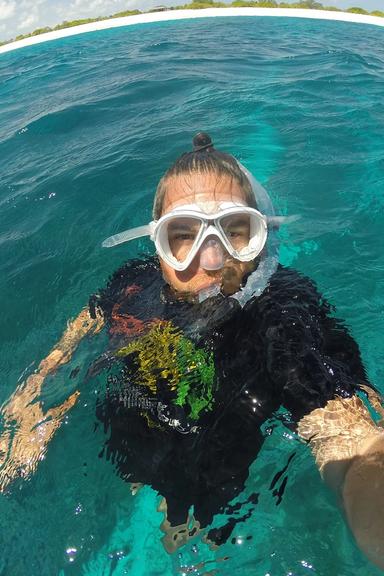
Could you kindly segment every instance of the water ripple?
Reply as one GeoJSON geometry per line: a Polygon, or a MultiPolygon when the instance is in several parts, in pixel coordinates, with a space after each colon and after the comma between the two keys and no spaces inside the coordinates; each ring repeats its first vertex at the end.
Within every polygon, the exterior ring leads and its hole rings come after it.
{"type": "MultiPolygon", "coordinates": [[[[88,295],[104,285],[109,274],[125,260],[149,249],[145,241],[125,245],[109,253],[100,249],[101,240],[118,230],[150,221],[151,201],[159,178],[178,155],[190,149],[192,135],[199,129],[210,131],[218,148],[234,153],[268,188],[280,213],[301,215],[301,219],[282,230],[281,260],[313,278],[350,327],[360,345],[369,375],[377,386],[382,386],[383,281],[384,145],[382,134],[384,123],[384,55],[383,30],[343,23],[283,19],[221,18],[109,30],[39,45],[0,57],[0,273],[0,295],[4,306],[0,321],[0,368],[3,376],[0,404],[12,393],[21,373],[41,360],[61,334],[68,318],[75,315],[86,303],[88,295]]],[[[13,499],[0,501],[3,524],[11,527],[0,531],[0,545],[7,553],[15,574],[29,574],[32,564],[40,574],[56,574],[67,571],[65,550],[79,549],[78,574],[103,546],[115,524],[117,492],[125,496],[126,488],[117,481],[109,498],[104,489],[114,478],[98,458],[99,440],[89,435],[94,417],[81,405],[68,425],[27,492],[20,491],[20,509],[13,499]],[[91,453],[95,476],[84,477],[83,468],[91,453]],[[79,501],[89,503],[81,514],[73,521],[79,501]],[[36,519],[44,512],[43,525],[36,527],[36,519]],[[96,544],[88,535],[98,534],[96,544]],[[51,507],[42,504],[51,497],[51,507]]],[[[271,511],[259,516],[266,528],[260,536],[265,572],[284,563],[302,570],[301,555],[328,573],[345,572],[343,553],[361,574],[376,573],[364,563],[350,540],[343,541],[343,550],[335,551],[332,543],[340,538],[341,521],[308,463],[308,474],[331,529],[323,549],[309,537],[304,551],[298,538],[292,549],[283,543],[287,532],[283,517],[276,516],[282,527],[273,533],[270,527],[271,511]]],[[[46,391],[46,399],[54,405],[73,382],[67,370],[46,391]]],[[[244,556],[244,571],[255,569],[255,550],[251,548],[244,556]]],[[[87,388],[84,401],[92,404],[94,391],[87,388]]],[[[91,350],[92,346],[77,357],[78,367],[91,350]]]]}

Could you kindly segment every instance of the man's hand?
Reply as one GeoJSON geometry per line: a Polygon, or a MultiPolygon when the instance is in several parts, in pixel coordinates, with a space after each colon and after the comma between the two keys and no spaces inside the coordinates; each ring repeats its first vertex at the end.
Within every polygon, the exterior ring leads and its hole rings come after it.
{"type": "MultiPolygon", "coordinates": [[[[59,426],[65,414],[76,402],[80,392],[75,392],[62,404],[43,413],[41,403],[37,401],[30,403],[28,393],[26,398],[22,395],[17,397],[17,406],[23,410],[23,416],[17,420],[8,421],[6,429],[0,437],[0,492],[4,492],[9,483],[17,477],[25,478],[33,473],[39,461],[44,458],[48,443],[59,426]]],[[[36,375],[32,375],[26,382],[26,389],[28,389],[28,380],[32,379],[31,386],[36,387],[36,375]]]]}
{"type": "Polygon", "coordinates": [[[69,322],[67,328],[62,337],[50,353],[40,364],[36,372],[27,378],[16,390],[8,402],[2,406],[0,414],[3,422],[4,428],[0,436],[0,492],[4,491],[12,480],[17,477],[26,477],[34,471],[39,461],[44,458],[47,446],[55,431],[59,427],[64,416],[75,404],[79,395],[78,391],[74,392],[71,396],[60,405],[52,408],[45,412],[39,398],[43,382],[47,376],[53,374],[62,365],[68,362],[81,339],[88,334],[97,334],[103,327],[103,319],[99,314],[94,319],[90,317],[88,310],[84,309],[75,320],[69,322]]]}
{"type": "Polygon", "coordinates": [[[374,436],[366,441],[365,446],[361,447],[360,454],[354,458],[346,474],[342,492],[343,500],[348,522],[359,546],[372,562],[384,570],[384,438],[382,433],[379,438],[374,436]]]}
{"type": "MultiPolygon", "coordinates": [[[[355,396],[351,398],[337,398],[328,402],[324,408],[317,409],[303,418],[299,423],[298,430],[300,436],[309,442],[323,479],[340,497],[351,529],[360,548],[373,563],[384,570],[384,430],[373,421],[362,400],[355,396]]],[[[371,390],[366,389],[370,400],[377,412],[383,414],[383,409],[380,404],[378,396],[371,390]]]]}

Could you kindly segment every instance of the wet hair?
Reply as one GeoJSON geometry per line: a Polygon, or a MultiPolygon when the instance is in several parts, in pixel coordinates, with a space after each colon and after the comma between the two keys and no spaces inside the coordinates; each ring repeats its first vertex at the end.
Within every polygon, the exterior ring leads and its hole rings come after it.
{"type": "Polygon", "coordinates": [[[244,193],[248,206],[256,208],[256,203],[251,184],[246,176],[239,166],[235,158],[229,154],[221,152],[215,149],[210,136],[203,132],[198,132],[193,139],[193,150],[189,152],[182,154],[168,170],[161,179],[158,185],[155,196],[153,208],[153,216],[154,220],[158,220],[161,216],[164,199],[167,190],[168,180],[173,177],[181,175],[191,175],[195,173],[212,173],[222,176],[228,176],[236,181],[244,193]]]}

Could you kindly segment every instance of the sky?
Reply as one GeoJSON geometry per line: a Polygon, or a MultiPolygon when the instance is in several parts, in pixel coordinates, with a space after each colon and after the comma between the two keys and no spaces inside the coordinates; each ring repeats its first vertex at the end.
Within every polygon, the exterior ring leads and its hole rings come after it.
{"type": "MultiPolygon", "coordinates": [[[[159,5],[180,5],[188,2],[188,0],[0,0],[0,40],[7,40],[21,34],[26,34],[40,27],[53,26],[65,20],[102,16],[106,16],[120,11],[137,9],[144,11],[159,5]]],[[[384,0],[318,0],[324,5],[345,8],[353,6],[360,6],[368,11],[379,10],[384,10],[384,0]]]]}

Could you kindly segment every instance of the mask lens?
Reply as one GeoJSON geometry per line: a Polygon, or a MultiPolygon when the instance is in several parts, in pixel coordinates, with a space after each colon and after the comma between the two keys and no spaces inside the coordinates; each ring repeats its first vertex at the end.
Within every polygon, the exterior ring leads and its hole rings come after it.
{"type": "Polygon", "coordinates": [[[197,218],[191,217],[178,217],[171,220],[167,223],[167,230],[168,242],[171,254],[181,263],[187,259],[194,245],[203,222],[197,218]]]}
{"type": "Polygon", "coordinates": [[[248,246],[250,242],[251,234],[251,219],[249,214],[245,213],[238,213],[225,216],[220,220],[221,227],[229,243],[230,243],[234,250],[239,251],[248,246]]]}

